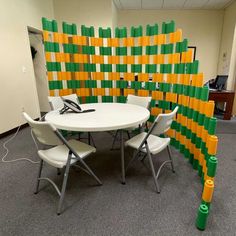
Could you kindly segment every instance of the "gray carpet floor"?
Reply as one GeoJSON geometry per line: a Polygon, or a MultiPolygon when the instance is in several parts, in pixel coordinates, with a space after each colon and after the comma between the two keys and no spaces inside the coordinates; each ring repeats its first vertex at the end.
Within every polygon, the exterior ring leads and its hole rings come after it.
{"type": "MultiPolygon", "coordinates": [[[[37,195],[33,194],[38,166],[24,161],[13,163],[0,163],[0,235],[95,235],[151,235],[236,235],[235,221],[236,217],[236,197],[235,178],[236,157],[234,152],[236,143],[236,133],[231,133],[236,124],[232,122],[231,127],[224,132],[225,123],[219,122],[218,128],[220,141],[218,154],[219,164],[213,201],[207,227],[203,233],[195,228],[196,213],[201,199],[201,191],[202,187],[199,177],[185,158],[173,149],[173,156],[177,173],[172,173],[169,167],[164,168],[159,180],[161,188],[161,194],[156,194],[153,181],[150,173],[140,162],[136,162],[127,174],[127,185],[120,184],[120,160],[119,151],[110,151],[112,139],[108,133],[98,133],[93,135],[98,148],[95,154],[87,158],[87,162],[103,182],[103,186],[97,186],[95,181],[89,176],[81,171],[71,170],[64,205],[64,213],[57,217],[56,212],[58,197],[54,189],[44,181],[40,186],[41,191],[37,195]]],[[[29,127],[21,130],[15,139],[8,146],[10,150],[8,160],[23,157],[28,157],[37,161],[36,150],[30,135],[29,127]]],[[[57,183],[61,183],[62,176],[57,176],[55,169],[45,165],[44,174],[54,179],[57,183]]],[[[155,158],[155,165],[160,166],[160,162],[166,158],[167,154],[164,150],[160,155],[155,158]]],[[[1,145],[10,137],[6,137],[0,140],[0,156],[5,153],[1,145]]],[[[129,158],[127,149],[126,156],[126,163],[129,158]]]]}
{"type": "Polygon", "coordinates": [[[220,134],[236,134],[236,118],[232,118],[230,121],[226,120],[220,120],[220,118],[217,122],[218,126],[217,124],[217,133],[220,134]]]}

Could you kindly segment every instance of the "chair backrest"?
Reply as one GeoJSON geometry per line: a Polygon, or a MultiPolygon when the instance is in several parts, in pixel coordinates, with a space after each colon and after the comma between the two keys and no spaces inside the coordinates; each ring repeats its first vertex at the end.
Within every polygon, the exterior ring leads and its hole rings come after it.
{"type": "MultiPolygon", "coordinates": [[[[48,100],[52,111],[53,110],[64,108],[63,107],[64,105],[62,99],[58,96],[52,97],[54,96],[48,96],[48,100]]],[[[79,104],[78,98],[76,94],[73,94],[69,95],[63,96],[63,98],[68,99],[76,103],[77,104],[79,104]]]]}
{"type": "Polygon", "coordinates": [[[75,94],[71,94],[69,95],[63,96],[63,98],[68,99],[76,103],[77,104],[79,104],[78,96],[75,94]]]}
{"type": "Polygon", "coordinates": [[[151,101],[151,97],[145,97],[137,96],[129,94],[127,97],[127,103],[130,104],[141,106],[145,108],[148,108],[151,101]]]}
{"type": "Polygon", "coordinates": [[[52,111],[53,110],[64,108],[63,107],[64,105],[62,99],[58,96],[52,97],[54,96],[48,96],[48,100],[52,111]]]}
{"type": "Polygon", "coordinates": [[[62,142],[57,136],[53,130],[52,126],[49,122],[45,121],[44,122],[40,121],[34,121],[27,113],[23,112],[23,115],[25,119],[26,119],[32,130],[35,136],[40,143],[48,145],[58,145],[62,144],[62,142]]]}
{"type": "Polygon", "coordinates": [[[159,135],[165,133],[171,126],[172,121],[178,110],[178,107],[175,107],[175,108],[172,112],[164,114],[159,114],[155,120],[152,126],[149,131],[150,134],[159,135]]]}

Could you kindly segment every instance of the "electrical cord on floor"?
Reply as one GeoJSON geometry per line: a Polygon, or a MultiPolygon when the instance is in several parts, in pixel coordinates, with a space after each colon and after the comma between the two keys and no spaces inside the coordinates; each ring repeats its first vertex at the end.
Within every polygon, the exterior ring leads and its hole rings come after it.
{"type": "MultiPolygon", "coordinates": [[[[9,151],[9,150],[6,145],[8,143],[16,137],[21,127],[21,125],[20,125],[14,135],[9,138],[8,140],[3,143],[3,147],[6,151],[6,152],[2,158],[3,159],[1,159],[3,163],[10,163],[20,161],[27,161],[33,164],[38,164],[41,162],[37,161],[34,161],[28,158],[19,158],[12,160],[6,160],[7,155],[8,157],[9,151]]],[[[38,151],[38,146],[32,131],[32,128],[31,131],[31,136],[38,151]]],[[[40,121],[43,121],[46,114],[40,118],[40,121]]]]}

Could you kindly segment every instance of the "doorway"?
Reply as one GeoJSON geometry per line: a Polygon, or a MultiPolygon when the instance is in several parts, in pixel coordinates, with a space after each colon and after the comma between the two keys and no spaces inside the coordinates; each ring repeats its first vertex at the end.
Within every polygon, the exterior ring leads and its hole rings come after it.
{"type": "Polygon", "coordinates": [[[31,50],[33,66],[34,70],[35,80],[37,91],[39,104],[40,112],[43,113],[50,111],[50,107],[48,101],[48,90],[49,92],[46,68],[46,64],[45,60],[44,51],[43,38],[42,31],[39,30],[31,27],[28,27],[28,33],[31,50]]]}

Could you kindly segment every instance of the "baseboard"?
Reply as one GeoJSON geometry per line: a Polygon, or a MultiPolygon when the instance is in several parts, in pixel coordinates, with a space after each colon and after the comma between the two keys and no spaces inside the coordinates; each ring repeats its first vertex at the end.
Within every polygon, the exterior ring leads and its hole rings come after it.
{"type": "MultiPolygon", "coordinates": [[[[0,139],[6,137],[7,136],[15,133],[19,127],[19,126],[10,130],[0,134],[0,139]]],[[[21,126],[20,130],[25,128],[29,126],[27,122],[26,124],[21,125],[21,126]]]]}
{"type": "MultiPolygon", "coordinates": [[[[6,137],[7,136],[15,133],[19,127],[19,126],[10,130],[0,134],[0,139],[6,137]]],[[[20,130],[25,128],[29,126],[27,122],[26,124],[21,125],[21,126],[20,130]]],[[[37,119],[33,119],[35,120],[39,120],[39,118],[35,118],[37,119]]]]}

